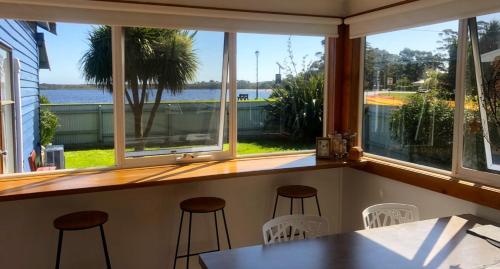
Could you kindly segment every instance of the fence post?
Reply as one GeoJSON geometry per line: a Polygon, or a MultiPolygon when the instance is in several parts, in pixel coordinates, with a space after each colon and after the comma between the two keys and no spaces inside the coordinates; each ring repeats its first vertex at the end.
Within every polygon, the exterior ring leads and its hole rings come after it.
{"type": "Polygon", "coordinates": [[[103,117],[102,106],[103,105],[99,104],[97,114],[98,112],[97,123],[97,144],[100,146],[102,146],[103,140],[103,117]]]}

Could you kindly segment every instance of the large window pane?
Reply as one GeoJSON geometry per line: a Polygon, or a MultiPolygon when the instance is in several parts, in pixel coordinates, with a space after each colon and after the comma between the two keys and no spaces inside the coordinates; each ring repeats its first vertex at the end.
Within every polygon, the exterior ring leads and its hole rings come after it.
{"type": "Polygon", "coordinates": [[[138,156],[221,151],[227,138],[227,107],[228,93],[227,84],[220,81],[227,82],[228,46],[228,35],[220,32],[191,31],[135,27],[124,29],[125,55],[125,92],[126,116],[125,128],[126,140],[126,157],[140,157],[138,156]]]}
{"type": "Polygon", "coordinates": [[[478,17],[469,21],[469,32],[470,34],[468,50],[465,90],[466,90],[465,109],[463,166],[482,171],[496,172],[500,171],[500,13],[496,13],[478,17]]]}
{"type": "Polygon", "coordinates": [[[324,62],[324,37],[293,36],[260,34],[238,34],[237,41],[237,50],[238,72],[237,76],[238,118],[238,141],[237,150],[238,154],[257,154],[315,149],[315,137],[322,136],[323,118],[324,62]]]}
{"type": "Polygon", "coordinates": [[[111,87],[111,33],[108,26],[67,23],[50,24],[38,22],[38,31],[43,33],[43,39],[37,42],[44,42],[45,48],[41,48],[39,52],[40,70],[40,90],[40,143],[44,148],[44,153],[40,155],[39,165],[46,167],[55,166],[59,169],[64,168],[85,168],[111,166],[115,165],[113,114],[113,103],[111,87]],[[51,137],[51,131],[55,126],[55,134],[51,137]],[[60,155],[63,150],[65,155],[60,155]]]}
{"type": "Polygon", "coordinates": [[[454,105],[458,21],[449,22],[370,36],[366,38],[364,82],[363,146],[366,152],[401,160],[442,169],[451,170],[454,105]]]}

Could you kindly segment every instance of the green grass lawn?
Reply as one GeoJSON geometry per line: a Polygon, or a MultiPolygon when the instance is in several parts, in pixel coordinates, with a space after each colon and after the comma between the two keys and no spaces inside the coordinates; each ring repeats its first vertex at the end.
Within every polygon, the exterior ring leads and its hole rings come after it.
{"type": "Polygon", "coordinates": [[[115,164],[114,151],[113,149],[93,149],[89,150],[80,150],[68,151],[70,150],[64,152],[65,156],[65,160],[66,168],[70,169],[73,168],[83,168],[96,167],[111,166],[115,164]]]}
{"type": "MultiPolygon", "coordinates": [[[[296,151],[301,150],[314,149],[314,144],[300,143],[294,142],[287,139],[265,139],[254,140],[244,139],[238,143],[237,150],[239,155],[268,153],[296,151]]],[[[114,149],[87,149],[85,150],[71,150],[65,151],[65,156],[66,168],[70,169],[73,168],[83,168],[96,167],[111,166],[115,164],[114,149]]],[[[225,144],[223,148],[227,149],[229,145],[225,144]]]]}

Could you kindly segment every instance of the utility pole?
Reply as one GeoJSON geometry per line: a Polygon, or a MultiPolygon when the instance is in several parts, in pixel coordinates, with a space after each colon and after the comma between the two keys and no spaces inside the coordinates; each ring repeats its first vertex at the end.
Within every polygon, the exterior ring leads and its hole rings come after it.
{"type": "Polygon", "coordinates": [[[258,93],[259,87],[259,80],[258,65],[259,65],[258,63],[259,53],[261,53],[257,50],[255,51],[256,59],[256,98],[254,99],[258,99],[259,97],[258,93]]]}

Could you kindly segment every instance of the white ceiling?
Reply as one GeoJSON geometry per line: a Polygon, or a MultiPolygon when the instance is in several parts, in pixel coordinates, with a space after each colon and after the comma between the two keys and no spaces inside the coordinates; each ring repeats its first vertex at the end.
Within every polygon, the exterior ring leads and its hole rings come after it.
{"type": "Polygon", "coordinates": [[[316,15],[341,17],[345,17],[357,13],[399,2],[402,0],[133,0],[133,2],[141,2],[170,4],[194,6],[218,8],[238,9],[243,10],[291,13],[299,14],[316,15]]]}

